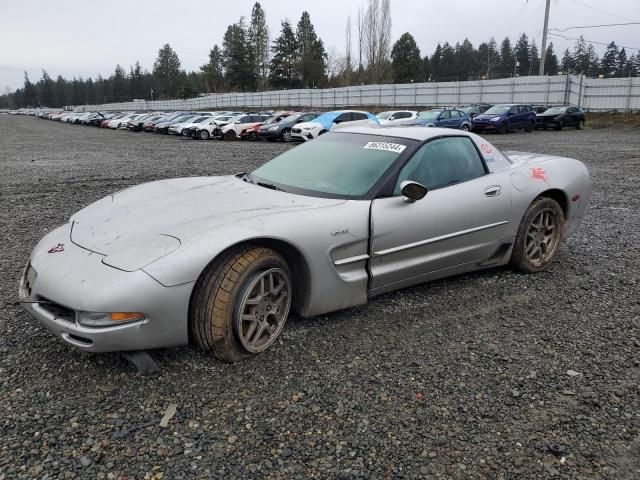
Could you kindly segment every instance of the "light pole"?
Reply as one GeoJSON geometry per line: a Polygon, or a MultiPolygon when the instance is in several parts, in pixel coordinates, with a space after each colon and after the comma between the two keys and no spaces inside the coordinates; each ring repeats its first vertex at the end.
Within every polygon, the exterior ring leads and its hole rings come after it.
{"type": "Polygon", "coordinates": [[[547,40],[548,32],[548,26],[550,6],[550,0],[546,0],[546,4],[544,22],[542,41],[541,55],[539,69],[539,75],[542,76],[544,75],[544,71],[546,58],[547,40]]]}

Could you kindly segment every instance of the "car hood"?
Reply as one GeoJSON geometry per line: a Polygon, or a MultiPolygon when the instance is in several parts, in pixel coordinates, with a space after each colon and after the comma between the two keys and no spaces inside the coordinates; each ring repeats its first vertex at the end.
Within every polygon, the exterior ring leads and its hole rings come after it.
{"type": "Polygon", "coordinates": [[[296,128],[302,129],[307,128],[317,129],[318,128],[325,128],[325,126],[321,123],[311,121],[313,122],[303,122],[296,125],[296,128]]]}
{"type": "Polygon", "coordinates": [[[163,180],[139,185],[101,199],[73,215],[71,237],[72,242],[84,248],[106,256],[120,255],[124,252],[132,252],[127,261],[127,270],[143,267],[151,257],[158,258],[179,247],[180,243],[205,232],[215,235],[217,227],[251,218],[291,211],[326,207],[343,203],[345,200],[308,197],[274,190],[245,182],[234,176],[218,177],[198,177],[163,180]]]}
{"type": "Polygon", "coordinates": [[[537,114],[537,117],[554,117],[564,115],[563,113],[548,113],[545,112],[537,114]]]}

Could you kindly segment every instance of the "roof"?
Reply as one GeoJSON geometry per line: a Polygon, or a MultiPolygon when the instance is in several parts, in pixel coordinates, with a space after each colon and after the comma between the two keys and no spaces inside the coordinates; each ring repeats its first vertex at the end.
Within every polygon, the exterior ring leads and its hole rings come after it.
{"type": "Polygon", "coordinates": [[[433,137],[458,135],[468,135],[464,131],[455,129],[431,127],[413,126],[357,126],[351,127],[345,126],[336,131],[342,133],[351,133],[377,135],[390,137],[405,138],[421,141],[423,141],[433,137]]]}

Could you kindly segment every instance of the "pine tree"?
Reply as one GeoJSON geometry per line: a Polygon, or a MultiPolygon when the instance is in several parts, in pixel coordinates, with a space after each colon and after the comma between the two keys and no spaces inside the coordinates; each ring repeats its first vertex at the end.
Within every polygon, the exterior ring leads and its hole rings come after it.
{"type": "Polygon", "coordinates": [[[42,77],[38,84],[38,91],[39,105],[43,107],[50,107],[57,106],[57,103],[55,97],[54,83],[46,71],[42,69],[42,77]]]}
{"type": "Polygon", "coordinates": [[[422,61],[423,65],[423,76],[425,81],[429,81],[431,80],[432,72],[432,65],[428,55],[426,55],[423,59],[422,61]]]}
{"type": "Polygon", "coordinates": [[[559,70],[559,64],[558,59],[554,51],[553,44],[554,43],[550,43],[547,48],[545,58],[545,66],[544,70],[547,75],[553,76],[558,74],[559,70]]]}
{"type": "Polygon", "coordinates": [[[118,64],[115,69],[114,73],[110,79],[111,83],[111,96],[113,100],[117,102],[121,102],[129,100],[128,89],[128,84],[125,72],[123,68],[118,64]]]}
{"type": "Polygon", "coordinates": [[[514,76],[515,66],[515,59],[513,49],[512,50],[510,39],[507,37],[502,41],[500,51],[500,75],[504,77],[514,76]]]}
{"type": "Polygon", "coordinates": [[[138,60],[134,66],[130,68],[129,83],[129,91],[131,98],[136,99],[141,99],[146,98],[147,92],[145,91],[143,73],[142,68],[138,60]]]}
{"type": "Polygon", "coordinates": [[[249,56],[253,65],[254,74],[257,80],[258,89],[262,90],[266,89],[268,81],[269,51],[269,32],[266,23],[266,15],[259,2],[256,2],[253,7],[248,33],[249,51],[249,56]]]}
{"type": "Polygon", "coordinates": [[[429,63],[430,63],[431,71],[430,80],[436,82],[440,79],[442,71],[441,67],[442,53],[442,46],[438,43],[429,63]]]}
{"type": "Polygon", "coordinates": [[[37,98],[36,90],[34,86],[29,79],[27,72],[25,70],[24,75],[24,87],[22,97],[22,103],[27,107],[35,107],[37,104],[37,98]]]}
{"type": "Polygon", "coordinates": [[[225,71],[227,83],[232,90],[250,91],[255,90],[257,78],[249,46],[247,31],[244,22],[244,18],[241,18],[239,22],[229,26],[224,36],[222,47],[222,52],[223,64],[225,71]]]}
{"type": "Polygon", "coordinates": [[[177,53],[173,50],[169,44],[165,44],[158,52],[158,56],[154,63],[153,72],[156,82],[156,90],[159,96],[166,98],[175,98],[180,88],[179,80],[181,69],[181,64],[177,53]]]}
{"type": "Polygon", "coordinates": [[[442,53],[440,59],[440,77],[439,81],[454,81],[458,79],[456,68],[456,60],[455,51],[453,47],[447,42],[445,42],[442,48],[442,53]]]}
{"type": "Polygon", "coordinates": [[[206,92],[217,92],[222,91],[224,82],[223,55],[218,45],[214,45],[209,54],[209,62],[201,67],[204,76],[205,88],[206,92]]]}
{"type": "Polygon", "coordinates": [[[424,80],[424,64],[418,47],[413,36],[408,32],[401,35],[392,48],[391,52],[393,79],[394,83],[399,83],[420,82],[424,80]]]}
{"type": "Polygon", "coordinates": [[[270,66],[270,82],[273,87],[278,89],[291,88],[299,88],[301,81],[298,72],[299,57],[297,40],[291,24],[288,20],[284,20],[281,24],[282,27],[280,35],[274,42],[272,48],[273,55],[270,66]]]}
{"type": "Polygon", "coordinates": [[[561,64],[561,69],[564,74],[570,74],[574,73],[574,60],[568,48],[564,52],[561,64]]]}
{"type": "Polygon", "coordinates": [[[67,83],[65,79],[60,75],[58,75],[55,84],[54,88],[55,92],[56,104],[55,106],[62,107],[68,105],[67,88],[67,83]]]}
{"type": "Polygon", "coordinates": [[[462,44],[456,44],[455,51],[455,75],[458,80],[463,81],[469,80],[471,77],[478,69],[476,62],[477,56],[473,46],[469,40],[465,38],[462,44]]]}
{"type": "Polygon", "coordinates": [[[517,67],[517,71],[520,76],[525,76],[529,75],[530,69],[530,57],[531,59],[530,46],[529,41],[527,35],[523,33],[518,40],[514,48],[515,61],[519,63],[517,67]]]}
{"type": "Polygon", "coordinates": [[[529,54],[530,52],[529,60],[530,64],[529,71],[526,75],[538,75],[540,64],[540,60],[539,53],[534,39],[530,45],[529,54]]]}
{"type": "Polygon", "coordinates": [[[492,78],[496,75],[499,65],[500,58],[495,39],[491,38],[488,43],[485,42],[480,44],[476,53],[477,72],[479,76],[488,79],[492,78]]]}
{"type": "Polygon", "coordinates": [[[310,88],[317,86],[324,81],[326,68],[326,61],[327,57],[322,40],[318,38],[308,12],[304,11],[297,26],[296,36],[299,49],[299,53],[298,74],[302,81],[303,86],[310,88]]]}
{"type": "Polygon", "coordinates": [[[616,77],[625,77],[629,76],[629,67],[625,48],[621,48],[619,52],[617,57],[616,66],[616,77]]]}
{"type": "Polygon", "coordinates": [[[616,76],[619,51],[617,46],[615,42],[611,42],[607,47],[600,64],[600,72],[604,77],[609,78],[616,76]]]}

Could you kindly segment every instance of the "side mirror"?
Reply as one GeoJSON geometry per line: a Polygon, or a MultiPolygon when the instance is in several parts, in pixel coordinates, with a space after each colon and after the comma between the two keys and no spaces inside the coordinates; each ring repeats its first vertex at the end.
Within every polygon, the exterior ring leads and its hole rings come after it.
{"type": "Polygon", "coordinates": [[[235,122],[235,124],[239,124],[242,122],[239,120],[235,122]]]}
{"type": "Polygon", "coordinates": [[[401,183],[401,192],[404,197],[404,201],[408,203],[412,203],[425,197],[428,191],[426,187],[419,183],[414,181],[405,181],[401,183]]]}

